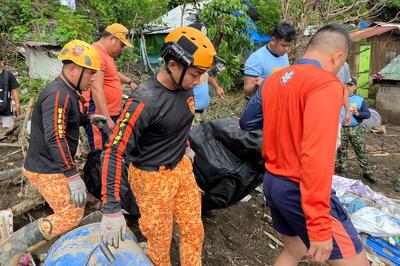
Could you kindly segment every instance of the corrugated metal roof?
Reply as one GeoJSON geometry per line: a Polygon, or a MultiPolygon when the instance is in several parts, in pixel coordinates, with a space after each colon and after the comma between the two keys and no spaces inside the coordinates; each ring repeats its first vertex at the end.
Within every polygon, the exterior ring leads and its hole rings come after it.
{"type": "Polygon", "coordinates": [[[368,38],[374,36],[380,35],[389,31],[394,30],[399,30],[400,32],[400,24],[390,23],[383,23],[377,22],[373,24],[374,26],[359,30],[351,32],[350,35],[353,40],[357,39],[361,39],[368,38]]]}
{"type": "Polygon", "coordinates": [[[380,80],[389,80],[400,81],[400,55],[395,58],[387,65],[380,71],[378,73],[380,76],[380,80]]]}

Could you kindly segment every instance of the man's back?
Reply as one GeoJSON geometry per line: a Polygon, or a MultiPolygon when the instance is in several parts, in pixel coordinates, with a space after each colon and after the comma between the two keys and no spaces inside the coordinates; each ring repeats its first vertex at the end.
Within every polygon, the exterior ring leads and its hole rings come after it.
{"type": "MultiPolygon", "coordinates": [[[[302,156],[308,156],[308,152],[315,150],[314,144],[322,144],[320,159],[325,156],[334,158],[335,138],[336,134],[343,89],[335,75],[323,70],[319,66],[308,64],[301,64],[286,68],[267,79],[262,89],[262,100],[264,121],[263,128],[264,135],[263,144],[263,155],[266,160],[266,168],[274,174],[292,177],[295,181],[299,182],[302,167],[301,162],[302,156]],[[308,138],[311,132],[317,137],[308,138]],[[320,137],[326,142],[322,143],[320,137]]],[[[320,168],[318,164],[314,166],[320,168]]]]}

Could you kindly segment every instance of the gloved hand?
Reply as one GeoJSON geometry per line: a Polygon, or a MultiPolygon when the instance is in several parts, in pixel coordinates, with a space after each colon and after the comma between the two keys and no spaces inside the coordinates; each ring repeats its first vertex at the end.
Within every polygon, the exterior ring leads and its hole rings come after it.
{"type": "Polygon", "coordinates": [[[119,239],[121,236],[121,241],[124,241],[127,229],[126,221],[124,217],[120,211],[119,212],[108,214],[103,214],[102,220],[101,223],[101,238],[103,242],[107,245],[110,245],[116,248],[120,247],[119,246],[119,239]]]}
{"type": "Polygon", "coordinates": [[[185,150],[185,154],[191,161],[193,165],[195,154],[195,152],[189,147],[191,146],[187,146],[185,150]]]}
{"type": "Polygon", "coordinates": [[[68,186],[70,194],[70,200],[74,205],[75,208],[80,207],[82,207],[86,205],[87,197],[87,190],[85,185],[78,172],[78,174],[75,175],[69,178],[68,179],[68,186]]]}

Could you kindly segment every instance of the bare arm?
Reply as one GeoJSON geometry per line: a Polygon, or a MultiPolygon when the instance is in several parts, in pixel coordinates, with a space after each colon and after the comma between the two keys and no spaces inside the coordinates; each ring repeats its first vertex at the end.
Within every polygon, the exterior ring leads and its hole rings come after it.
{"type": "Polygon", "coordinates": [[[111,130],[115,127],[115,123],[112,120],[110,116],[104,92],[104,72],[102,71],[97,71],[97,72],[94,76],[94,82],[92,83],[91,90],[93,100],[96,106],[96,112],[106,117],[107,117],[107,123],[111,130]]]}
{"type": "Polygon", "coordinates": [[[350,117],[350,112],[349,97],[347,88],[344,88],[344,95],[343,104],[345,108],[345,124],[348,125],[350,124],[351,116],[350,117]]]}
{"type": "Polygon", "coordinates": [[[14,100],[15,104],[14,110],[19,116],[21,113],[19,98],[17,89],[12,89],[11,92],[12,99],[14,100]]]}
{"type": "Polygon", "coordinates": [[[122,84],[127,84],[132,88],[130,89],[135,90],[137,88],[137,84],[131,81],[131,79],[125,75],[118,71],[117,70],[117,74],[120,79],[122,84]]]}
{"type": "Polygon", "coordinates": [[[244,83],[243,87],[244,93],[246,96],[253,96],[256,92],[261,83],[261,77],[244,76],[244,83]]]}
{"type": "Polygon", "coordinates": [[[224,96],[224,91],[219,85],[216,79],[210,76],[208,78],[208,82],[214,87],[216,95],[217,94],[222,100],[224,96]]]}

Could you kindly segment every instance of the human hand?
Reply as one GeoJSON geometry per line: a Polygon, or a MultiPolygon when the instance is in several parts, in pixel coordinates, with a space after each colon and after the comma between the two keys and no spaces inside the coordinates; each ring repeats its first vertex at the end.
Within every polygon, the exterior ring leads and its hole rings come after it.
{"type": "Polygon", "coordinates": [[[359,113],[357,108],[353,108],[352,110],[351,108],[351,112],[352,112],[354,116],[359,116],[359,113]]]}
{"type": "Polygon", "coordinates": [[[351,121],[351,117],[350,112],[346,112],[345,115],[345,124],[346,126],[350,125],[351,121]]]}
{"type": "Polygon", "coordinates": [[[332,239],[333,238],[323,241],[310,241],[310,247],[306,254],[310,261],[319,263],[323,263],[327,261],[329,258],[333,248],[332,239]]]}
{"type": "Polygon", "coordinates": [[[68,179],[68,187],[70,194],[70,199],[71,203],[73,203],[75,208],[83,207],[86,205],[87,197],[87,191],[86,186],[79,174],[79,173],[69,178],[68,179]]]}
{"type": "Polygon", "coordinates": [[[130,80],[129,85],[132,91],[135,91],[138,86],[137,84],[131,81],[130,80]]]}
{"type": "Polygon", "coordinates": [[[215,93],[220,97],[218,98],[223,99],[225,94],[224,95],[224,90],[220,87],[219,86],[215,88],[215,93]]]}
{"type": "Polygon", "coordinates": [[[262,77],[257,77],[255,82],[255,86],[258,87],[261,85],[262,81],[262,77]]]}
{"type": "Polygon", "coordinates": [[[119,212],[108,214],[103,214],[102,220],[101,223],[101,238],[103,242],[107,245],[114,246],[112,247],[118,248],[119,246],[119,240],[121,237],[121,241],[124,241],[127,230],[126,220],[125,219],[122,213],[119,210],[119,212]]]}
{"type": "Polygon", "coordinates": [[[189,147],[191,146],[187,146],[185,150],[185,155],[190,159],[192,163],[194,162],[195,152],[189,147]]]}
{"type": "Polygon", "coordinates": [[[113,128],[114,129],[116,125],[114,121],[110,118],[107,119],[107,124],[111,132],[112,130],[113,132],[113,128]]]}
{"type": "Polygon", "coordinates": [[[14,106],[13,110],[14,112],[17,116],[20,115],[21,115],[21,108],[19,103],[16,103],[14,106]]]}

